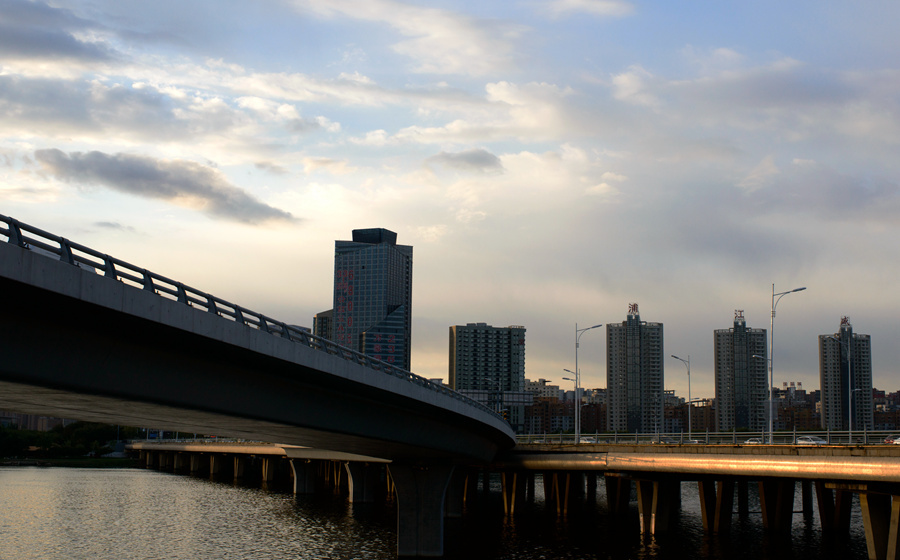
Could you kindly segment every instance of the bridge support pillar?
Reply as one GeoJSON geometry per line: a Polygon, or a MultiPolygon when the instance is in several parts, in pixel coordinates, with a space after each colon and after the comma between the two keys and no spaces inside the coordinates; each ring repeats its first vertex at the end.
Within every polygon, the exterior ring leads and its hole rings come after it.
{"type": "Polygon", "coordinates": [[[651,535],[668,530],[670,518],[675,504],[674,495],[679,487],[678,483],[670,481],[646,480],[636,480],[637,490],[640,530],[642,534],[651,535]]]}
{"type": "Polygon", "coordinates": [[[382,487],[380,465],[360,462],[344,462],[344,467],[347,477],[349,500],[352,503],[356,503],[371,502],[375,501],[378,489],[382,487]]]}
{"type": "Polygon", "coordinates": [[[868,555],[871,560],[894,560],[898,558],[898,526],[900,526],[900,496],[895,496],[862,492],[860,496],[860,502],[865,530],[868,555]]]}
{"type": "Polygon", "coordinates": [[[272,482],[275,478],[276,463],[276,459],[271,458],[267,457],[263,457],[261,461],[261,470],[262,482],[266,484],[272,482]]]}
{"type": "Polygon", "coordinates": [[[237,481],[243,479],[245,475],[246,462],[246,458],[239,456],[235,456],[233,459],[233,470],[234,480],[237,481]]]}
{"type": "Polygon", "coordinates": [[[731,480],[714,481],[710,480],[702,480],[698,482],[703,526],[705,531],[709,533],[725,533],[730,529],[733,506],[735,482],[731,480]]]}
{"type": "Polygon", "coordinates": [[[593,503],[596,501],[597,483],[597,473],[587,473],[587,499],[589,503],[593,503]]]}
{"type": "Polygon", "coordinates": [[[188,456],[183,453],[180,452],[176,453],[175,452],[173,465],[174,471],[179,472],[186,470],[186,466],[188,463],[188,456]]]}
{"type": "Polygon", "coordinates": [[[403,464],[393,463],[388,467],[395,485],[398,505],[398,555],[402,557],[438,557],[443,555],[443,532],[444,500],[446,491],[453,469],[453,465],[433,464],[403,464]]]}
{"type": "Polygon", "coordinates": [[[519,492],[517,490],[520,485],[519,478],[519,473],[515,471],[508,472],[503,470],[501,473],[501,492],[504,510],[504,515],[509,516],[514,515],[515,507],[519,492]]]}
{"type": "Polygon", "coordinates": [[[790,533],[793,511],[795,481],[791,479],[766,479],[759,481],[759,493],[764,527],[774,533],[785,535],[790,533]]]}
{"type": "Polygon", "coordinates": [[[824,535],[845,535],[849,533],[852,496],[851,492],[837,488],[825,482],[816,481],[815,486],[820,519],[824,535]]]}
{"type": "Polygon", "coordinates": [[[449,518],[458,518],[462,517],[464,507],[465,503],[468,483],[469,471],[461,469],[455,469],[450,479],[445,498],[445,515],[449,518]]]}
{"type": "Polygon", "coordinates": [[[627,478],[616,476],[605,476],[605,481],[607,496],[607,502],[610,513],[613,517],[625,517],[628,512],[628,506],[630,498],[631,488],[631,480],[627,478]]]}
{"type": "Polygon", "coordinates": [[[220,474],[222,464],[225,459],[225,457],[215,453],[211,453],[209,459],[210,462],[209,467],[210,476],[213,477],[220,474]]]}
{"type": "Polygon", "coordinates": [[[290,464],[293,475],[293,494],[313,494],[316,490],[316,480],[317,468],[310,460],[298,459],[290,459],[290,464]]]}
{"type": "Polygon", "coordinates": [[[205,471],[203,463],[204,455],[197,453],[192,453],[190,456],[190,474],[194,475],[198,475],[205,471]]]}

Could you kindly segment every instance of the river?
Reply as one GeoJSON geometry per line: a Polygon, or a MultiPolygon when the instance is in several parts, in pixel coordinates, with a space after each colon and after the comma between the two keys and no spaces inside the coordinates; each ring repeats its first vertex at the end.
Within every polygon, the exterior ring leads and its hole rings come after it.
{"type": "MultiPolygon", "coordinates": [[[[0,469],[0,560],[89,560],[350,559],[395,559],[396,546],[396,510],[392,504],[351,504],[338,496],[303,496],[142,469],[103,469],[4,467],[0,469]]],[[[757,503],[751,492],[750,514],[742,518],[736,514],[729,536],[707,537],[702,531],[696,484],[682,484],[682,509],[668,535],[643,539],[637,532],[637,523],[614,523],[606,513],[601,483],[596,505],[591,501],[579,502],[565,521],[544,507],[540,497],[511,519],[504,518],[499,502],[478,509],[470,508],[462,519],[448,520],[445,531],[445,557],[450,560],[649,559],[770,559],[815,558],[851,560],[868,558],[858,503],[854,503],[851,534],[845,538],[823,538],[816,516],[795,515],[790,539],[769,539],[763,531],[757,503]]],[[[800,511],[799,492],[795,510],[800,511]]]]}

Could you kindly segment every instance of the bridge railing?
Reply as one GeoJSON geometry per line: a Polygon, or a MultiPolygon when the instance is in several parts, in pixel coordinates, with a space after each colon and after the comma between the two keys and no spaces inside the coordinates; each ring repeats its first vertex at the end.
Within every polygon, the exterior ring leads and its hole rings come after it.
{"type": "MultiPolygon", "coordinates": [[[[727,432],[704,432],[684,432],[662,433],[630,433],[620,432],[598,433],[581,433],[580,444],[659,444],[682,445],[770,445],[768,432],[731,431],[727,432]]],[[[891,443],[890,439],[895,436],[900,436],[900,431],[874,430],[826,431],[775,431],[772,445],[870,445],[891,443]]],[[[522,444],[575,444],[575,435],[570,433],[554,434],[526,434],[517,436],[517,443],[522,444]]]]}
{"type": "Polygon", "coordinates": [[[135,288],[145,290],[165,298],[196,308],[202,309],[230,321],[322,351],[447,396],[501,419],[501,415],[479,402],[415,374],[313,334],[304,328],[287,324],[135,265],[6,216],[0,214],[0,234],[5,236],[8,243],[33,251],[69,264],[116,280],[135,288]]]}

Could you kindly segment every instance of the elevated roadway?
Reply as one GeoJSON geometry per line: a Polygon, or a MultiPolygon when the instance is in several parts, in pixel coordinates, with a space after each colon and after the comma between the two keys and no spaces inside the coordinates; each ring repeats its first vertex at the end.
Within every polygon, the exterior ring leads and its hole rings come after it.
{"type": "Polygon", "coordinates": [[[488,463],[499,450],[514,446],[515,434],[501,417],[474,401],[420,377],[309,334],[306,330],[294,327],[8,217],[0,216],[0,356],[0,409],[117,424],[158,427],[186,433],[212,434],[323,449],[391,461],[399,493],[411,496],[401,507],[400,554],[431,554],[441,549],[440,539],[422,515],[434,517],[442,504],[443,490],[456,463],[488,463]]]}

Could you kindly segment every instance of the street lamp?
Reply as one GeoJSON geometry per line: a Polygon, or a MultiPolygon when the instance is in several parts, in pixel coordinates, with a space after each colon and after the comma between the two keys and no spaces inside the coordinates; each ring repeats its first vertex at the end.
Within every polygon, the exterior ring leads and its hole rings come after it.
{"type": "MultiPolygon", "coordinates": [[[[575,392],[575,400],[576,404],[575,409],[575,413],[576,427],[578,424],[577,420],[579,416],[577,402],[578,404],[578,381],[574,378],[566,377],[562,377],[563,380],[568,380],[574,382],[575,392]]],[[[576,428],[575,443],[578,444],[580,439],[580,436],[577,431],[577,426],[576,428]]],[[[563,369],[563,371],[574,374],[571,370],[563,369]]]]}
{"type": "Polygon", "coordinates": [[[774,353],[774,319],[776,315],[776,307],[781,298],[788,294],[805,290],[806,286],[779,293],[775,293],[775,286],[773,282],[772,287],[772,303],[770,327],[769,367],[770,379],[770,398],[769,431],[770,444],[774,444],[774,373],[773,369],[774,353]]]}
{"type": "Polygon", "coordinates": [[[690,370],[690,356],[689,354],[687,360],[681,358],[673,354],[671,357],[684,363],[687,369],[688,385],[688,389],[689,393],[688,398],[688,440],[692,439],[691,435],[692,431],[691,408],[691,393],[690,370]]]}
{"type": "Polygon", "coordinates": [[[580,442],[581,421],[580,416],[580,397],[579,393],[580,381],[580,371],[578,367],[578,352],[580,338],[586,331],[604,326],[601,323],[590,327],[579,329],[576,322],[575,329],[575,371],[569,373],[573,373],[575,377],[575,431],[576,445],[580,442]]]}

